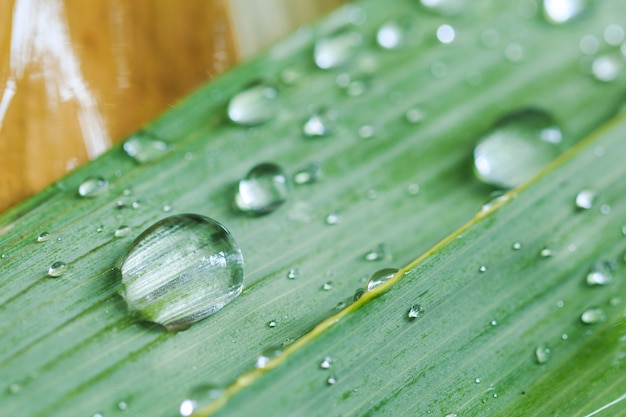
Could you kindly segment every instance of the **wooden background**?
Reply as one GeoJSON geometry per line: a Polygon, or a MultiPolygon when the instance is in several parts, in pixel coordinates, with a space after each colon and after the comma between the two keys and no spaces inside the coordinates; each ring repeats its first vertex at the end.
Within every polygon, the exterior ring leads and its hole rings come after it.
{"type": "Polygon", "coordinates": [[[342,0],[186,0],[182,2],[175,0],[0,0],[0,212],[28,197],[107,148],[162,112],[201,84],[224,71],[238,60],[252,54],[301,25],[338,5],[342,0]]]}

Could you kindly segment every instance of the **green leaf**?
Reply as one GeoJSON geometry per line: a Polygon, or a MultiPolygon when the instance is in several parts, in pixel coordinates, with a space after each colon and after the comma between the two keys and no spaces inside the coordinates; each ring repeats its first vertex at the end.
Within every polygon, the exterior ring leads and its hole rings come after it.
{"type": "MultiPolygon", "coordinates": [[[[614,260],[624,249],[619,229],[623,146],[617,138],[623,127],[614,126],[561,161],[512,201],[482,214],[473,226],[459,230],[463,237],[436,244],[470,220],[489,198],[490,189],[472,178],[471,155],[477,139],[508,113],[527,108],[542,108],[557,120],[567,144],[575,143],[609,119],[623,103],[625,74],[621,71],[614,82],[599,83],[581,69],[579,41],[586,34],[601,38],[605,27],[619,16],[625,2],[601,2],[569,25],[551,26],[539,16],[527,17],[504,2],[479,2],[466,16],[444,17],[426,12],[412,0],[370,0],[343,8],[311,28],[306,28],[205,87],[135,135],[167,141],[170,149],[158,160],[137,165],[120,146],[0,217],[0,378],[7,386],[0,393],[0,415],[53,416],[129,415],[173,416],[191,388],[206,382],[228,387],[225,413],[233,407],[248,407],[247,414],[291,415],[292,407],[310,407],[308,415],[367,414],[415,415],[416,409],[479,415],[549,414],[551,406],[565,415],[587,413],[619,397],[621,363],[611,361],[624,347],[614,340],[620,332],[619,306],[606,306],[607,322],[585,329],[578,322],[578,315],[589,305],[623,293],[622,281],[592,291],[581,288],[584,273],[601,253],[614,260]],[[242,249],[245,261],[245,289],[241,296],[218,313],[177,334],[131,318],[118,291],[121,283],[111,267],[140,232],[164,216],[187,211],[209,216],[226,225],[242,249]],[[233,186],[254,164],[275,161],[291,174],[311,162],[319,162],[325,174],[319,183],[294,187],[287,204],[265,217],[248,217],[232,210],[233,186]],[[252,129],[234,125],[225,118],[228,99],[257,78],[277,82],[282,106],[276,119],[252,129]],[[343,69],[324,71],[312,65],[313,42],[345,27],[361,34],[364,45],[343,69]],[[339,313],[343,319],[331,327],[338,302],[345,302],[374,270],[411,264],[410,273],[379,298],[369,296],[339,313]],[[391,52],[375,46],[375,31],[386,21],[406,17],[412,21],[417,41],[391,52]],[[316,139],[303,137],[302,126],[314,106],[338,112],[334,134],[316,139]],[[599,204],[609,204],[611,215],[573,211],[573,198],[581,186],[601,189],[599,204]],[[88,199],[78,197],[77,187],[87,176],[103,176],[110,182],[109,193],[88,199]],[[263,372],[250,372],[260,351],[269,346],[284,346],[288,353],[263,372]],[[595,374],[577,374],[600,381],[585,386],[570,379],[569,360],[593,364],[595,374]],[[354,98],[336,84],[342,72],[365,83],[364,94],[354,98]],[[553,357],[545,366],[532,365],[533,348],[540,342],[553,346],[553,357]],[[439,44],[434,33],[441,24],[453,24],[458,36],[452,44],[439,44]],[[325,355],[333,356],[337,384],[325,386],[329,373],[317,368],[325,355]],[[424,317],[411,324],[405,321],[406,309],[417,301],[425,307],[424,317]],[[384,261],[368,262],[363,256],[383,242],[390,252],[384,261]],[[512,43],[523,47],[523,61],[509,62],[504,49],[512,43]],[[68,270],[54,280],[45,275],[54,261],[67,262],[68,270]],[[500,42],[491,49],[480,43],[486,30],[496,30],[500,42]],[[559,244],[552,259],[538,259],[537,249],[546,244],[559,244]],[[403,114],[414,107],[425,113],[420,124],[407,123],[403,114]],[[340,224],[324,224],[328,213],[340,213],[340,224]],[[128,236],[116,237],[114,231],[124,224],[132,228],[128,236]],[[602,356],[596,363],[589,353],[596,340],[602,356]],[[294,280],[286,279],[290,268],[299,268],[302,274],[294,280]],[[519,237],[523,249],[513,253],[509,246],[519,237]],[[594,146],[604,146],[604,159],[595,157],[594,146]],[[427,367],[409,376],[417,361],[427,367]],[[37,243],[40,233],[51,233],[48,241],[37,243]],[[562,333],[568,333],[568,343],[557,344],[562,333]],[[483,275],[476,272],[482,263],[489,267],[483,275]],[[575,391],[576,398],[555,396],[575,391]],[[577,252],[569,254],[569,244],[577,244],[577,252]],[[321,288],[331,280],[330,292],[321,288]]],[[[617,52],[602,43],[602,52],[617,52]]]]}

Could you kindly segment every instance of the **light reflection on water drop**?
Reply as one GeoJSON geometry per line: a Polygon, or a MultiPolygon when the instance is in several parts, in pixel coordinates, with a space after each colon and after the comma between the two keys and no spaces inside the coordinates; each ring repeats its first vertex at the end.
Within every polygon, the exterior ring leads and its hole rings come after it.
{"type": "Polygon", "coordinates": [[[252,168],[245,177],[239,182],[237,194],[235,196],[235,205],[242,212],[254,214],[264,214],[269,213],[275,210],[281,205],[286,202],[289,192],[289,186],[287,178],[282,169],[278,165],[271,163],[262,163],[252,168]]]}
{"type": "Polygon", "coordinates": [[[279,103],[277,90],[272,86],[261,83],[256,83],[233,96],[230,100],[228,106],[228,115],[231,121],[237,124],[245,126],[254,126],[268,121],[274,118],[278,112],[280,103],[279,103]]]}
{"type": "Polygon", "coordinates": [[[61,276],[66,272],[67,268],[67,264],[64,262],[60,261],[56,261],[49,267],[48,272],[48,276],[52,278],[57,278],[61,276]]]}
{"type": "Polygon", "coordinates": [[[543,7],[544,15],[549,22],[556,24],[562,24],[570,21],[583,12],[587,7],[588,0],[543,0],[543,7]]]}
{"type": "Polygon", "coordinates": [[[350,61],[355,56],[357,48],[362,43],[361,35],[355,32],[339,33],[337,35],[317,40],[314,47],[314,60],[316,65],[322,69],[329,69],[338,67],[350,61]]]}
{"type": "Polygon", "coordinates": [[[109,184],[107,180],[100,176],[92,176],[85,179],[80,185],[78,189],[78,194],[82,197],[95,197],[103,194],[109,190],[109,184]]]}
{"type": "Polygon", "coordinates": [[[379,270],[372,274],[367,283],[366,287],[367,291],[371,291],[380,286],[391,279],[396,275],[399,270],[395,268],[386,268],[379,270]]]}

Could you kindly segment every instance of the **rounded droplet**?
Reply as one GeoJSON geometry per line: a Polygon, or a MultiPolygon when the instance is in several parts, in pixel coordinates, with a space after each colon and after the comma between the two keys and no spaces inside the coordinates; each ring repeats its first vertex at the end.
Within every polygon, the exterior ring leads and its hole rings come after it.
{"type": "Polygon", "coordinates": [[[521,243],[519,242],[514,242],[512,246],[513,251],[514,250],[518,250],[521,249],[521,243]]]}
{"type": "Polygon", "coordinates": [[[487,267],[485,265],[481,265],[479,268],[479,272],[481,272],[482,273],[487,271],[487,267]]]}
{"type": "Polygon", "coordinates": [[[617,56],[611,55],[604,55],[598,57],[593,61],[591,70],[594,77],[598,80],[604,82],[609,82],[614,81],[617,77],[622,66],[622,62],[617,56]]]}
{"type": "Polygon", "coordinates": [[[540,255],[542,258],[546,258],[554,256],[553,255],[552,251],[549,247],[545,247],[540,250],[540,255]]]}
{"type": "Polygon", "coordinates": [[[364,255],[364,259],[368,261],[380,261],[385,259],[387,255],[387,248],[386,244],[382,243],[381,243],[377,245],[377,247],[369,251],[364,255]]]}
{"type": "Polygon", "coordinates": [[[333,361],[332,358],[327,356],[327,357],[324,358],[320,364],[320,368],[325,369],[330,369],[333,361]]]}
{"type": "Polygon", "coordinates": [[[478,384],[481,382],[481,378],[477,377],[477,379],[476,377],[474,381],[477,385],[478,384]]]}
{"type": "Polygon", "coordinates": [[[289,192],[289,186],[287,178],[282,169],[278,165],[271,163],[261,163],[251,169],[245,177],[239,183],[238,188],[238,192],[235,197],[235,203],[237,208],[242,212],[254,214],[264,214],[269,213],[275,210],[281,205],[286,202],[289,192]]]}
{"type": "Polygon", "coordinates": [[[80,185],[78,189],[78,194],[82,197],[95,197],[104,193],[108,191],[109,185],[107,180],[100,176],[92,176],[85,179],[80,185]]]}
{"type": "Polygon", "coordinates": [[[261,369],[265,368],[273,358],[274,359],[282,354],[282,348],[278,347],[271,347],[262,351],[257,358],[256,364],[256,368],[261,369]]]}
{"type": "Polygon", "coordinates": [[[474,150],[474,157],[475,173],[480,180],[493,186],[505,188],[512,188],[528,180],[536,174],[559,154],[561,150],[560,144],[562,136],[561,132],[546,113],[535,110],[527,110],[511,114],[500,120],[491,131],[481,138],[474,150]]]}
{"type": "Polygon", "coordinates": [[[585,280],[587,285],[592,286],[602,286],[610,284],[612,280],[612,271],[611,264],[607,262],[597,262],[593,267],[588,273],[585,280]]]}
{"type": "Polygon", "coordinates": [[[495,326],[497,325],[497,321],[495,320],[493,320],[490,322],[491,326],[495,326]]]}
{"type": "Polygon", "coordinates": [[[321,111],[315,113],[310,116],[305,122],[302,129],[305,136],[311,138],[328,136],[332,131],[334,123],[334,117],[326,111],[321,111]]]}
{"type": "Polygon", "coordinates": [[[535,350],[535,354],[536,362],[539,364],[543,364],[547,363],[550,358],[551,354],[551,349],[545,345],[538,345],[535,350]]]}
{"type": "Polygon", "coordinates": [[[346,32],[329,37],[320,39],[315,43],[314,50],[314,59],[315,63],[319,68],[324,69],[336,68],[350,61],[355,56],[357,48],[362,43],[361,35],[355,32],[346,32]]]}
{"type": "Polygon", "coordinates": [[[10,384],[8,389],[9,393],[13,394],[17,394],[22,390],[22,386],[18,383],[13,383],[11,384],[10,384]]]}
{"type": "Polygon", "coordinates": [[[366,139],[373,137],[375,133],[375,128],[371,125],[363,125],[361,126],[360,126],[357,132],[359,137],[366,139]]]}
{"type": "Polygon", "coordinates": [[[328,281],[322,285],[322,290],[324,291],[328,291],[332,290],[333,286],[331,281],[328,281]]]}
{"type": "Polygon", "coordinates": [[[610,214],[611,210],[611,208],[609,205],[605,204],[604,204],[600,206],[600,213],[604,215],[606,215],[610,214]]]}
{"type": "Polygon", "coordinates": [[[195,214],[180,214],[163,219],[150,227],[138,236],[118,262],[116,266],[120,272],[122,280],[121,292],[131,311],[135,311],[144,319],[164,325],[169,330],[182,329],[221,309],[240,294],[243,286],[243,259],[239,248],[226,228],[213,219],[195,214]]]}
{"type": "Polygon", "coordinates": [[[120,411],[124,411],[128,409],[128,404],[124,401],[120,401],[117,406],[120,411]]]}
{"type": "Polygon", "coordinates": [[[510,43],[505,47],[504,51],[504,55],[507,60],[511,62],[518,62],[522,60],[524,56],[524,49],[520,44],[516,43],[510,43]]]}
{"type": "Polygon", "coordinates": [[[359,300],[363,295],[365,292],[365,290],[361,288],[360,288],[356,290],[353,296],[353,302],[355,302],[359,300]]]}
{"type": "Polygon", "coordinates": [[[279,108],[279,103],[277,90],[273,87],[262,83],[257,83],[240,92],[231,98],[228,105],[228,115],[231,121],[237,124],[247,126],[254,126],[268,121],[274,118],[278,112],[279,108]]]}
{"type": "Polygon", "coordinates": [[[396,275],[399,270],[395,268],[385,268],[380,270],[379,270],[372,274],[367,283],[366,287],[367,291],[371,291],[388,281],[396,275]]]}
{"type": "Polygon", "coordinates": [[[273,328],[275,328],[277,325],[277,321],[275,320],[270,320],[268,323],[268,327],[273,328]]]}
{"type": "Polygon", "coordinates": [[[287,274],[287,278],[291,280],[295,280],[296,278],[300,276],[300,272],[299,268],[293,268],[289,270],[287,274]]]}
{"type": "Polygon", "coordinates": [[[413,304],[415,305],[411,306],[407,313],[407,316],[409,320],[414,320],[422,316],[424,312],[424,311],[423,307],[419,304],[413,304]]]}
{"type": "Polygon", "coordinates": [[[397,20],[389,21],[382,25],[377,32],[376,36],[376,40],[379,46],[385,49],[396,49],[403,46],[406,42],[409,35],[413,27],[412,21],[405,19],[401,20],[397,20]]]}
{"type": "Polygon", "coordinates": [[[179,407],[179,412],[182,417],[187,417],[191,415],[199,409],[207,406],[222,396],[225,391],[223,388],[210,384],[204,384],[193,388],[186,398],[181,403],[179,407]]]}
{"type": "Polygon", "coordinates": [[[455,38],[456,34],[454,28],[447,24],[445,24],[438,27],[436,32],[436,36],[439,41],[444,44],[448,44],[453,42],[455,38]]]}
{"type": "Polygon", "coordinates": [[[336,225],[340,223],[341,222],[341,218],[340,214],[333,212],[332,212],[328,214],[325,219],[325,223],[328,225],[336,225]]]}
{"type": "Polygon", "coordinates": [[[586,35],[581,38],[579,44],[579,48],[582,53],[588,55],[592,55],[598,52],[600,44],[598,40],[595,36],[591,35],[586,35]]]}
{"type": "Polygon", "coordinates": [[[37,238],[37,242],[39,243],[44,242],[48,240],[49,240],[50,236],[51,235],[47,232],[42,232],[37,238]]]}
{"type": "Polygon", "coordinates": [[[327,383],[329,385],[333,385],[337,382],[337,378],[334,376],[330,376],[329,378],[328,376],[327,383]]]}
{"type": "Polygon", "coordinates": [[[607,320],[603,310],[599,308],[590,308],[582,313],[581,318],[582,323],[587,324],[595,324],[607,320]]]}
{"type": "Polygon", "coordinates": [[[424,120],[425,116],[424,112],[417,108],[412,108],[408,110],[407,110],[405,114],[405,117],[408,123],[414,124],[418,123],[424,120]]]}
{"type": "Polygon", "coordinates": [[[612,46],[620,46],[624,40],[625,36],[624,30],[620,25],[614,24],[609,24],[605,29],[603,34],[605,42],[612,46]]]}
{"type": "Polygon", "coordinates": [[[66,272],[67,268],[67,264],[64,262],[60,261],[56,261],[49,267],[48,272],[48,276],[54,278],[60,277],[61,276],[66,272]]]}
{"type": "Polygon", "coordinates": [[[293,176],[293,180],[295,184],[301,185],[306,184],[311,184],[316,182],[323,177],[323,172],[320,164],[315,162],[314,162],[297,171],[293,176]]]}
{"type": "Polygon", "coordinates": [[[595,199],[596,195],[595,191],[591,190],[581,190],[576,196],[575,201],[575,205],[577,208],[587,210],[592,208],[594,199],[595,199]]]}
{"type": "Polygon", "coordinates": [[[122,225],[116,229],[114,233],[115,237],[122,237],[126,236],[130,233],[131,229],[130,227],[126,225],[122,225]]]}
{"type": "Polygon", "coordinates": [[[140,133],[133,136],[126,140],[123,146],[125,152],[138,163],[145,163],[157,160],[166,154],[168,150],[168,145],[164,142],[153,138],[145,134],[140,133]]]}
{"type": "Polygon", "coordinates": [[[549,22],[556,24],[563,24],[573,19],[584,11],[587,7],[588,0],[543,0],[543,9],[544,15],[549,22]]]}
{"type": "Polygon", "coordinates": [[[465,0],[420,0],[421,4],[426,8],[435,12],[442,15],[455,15],[460,13],[467,9],[467,7],[471,5],[471,1],[465,0]]]}

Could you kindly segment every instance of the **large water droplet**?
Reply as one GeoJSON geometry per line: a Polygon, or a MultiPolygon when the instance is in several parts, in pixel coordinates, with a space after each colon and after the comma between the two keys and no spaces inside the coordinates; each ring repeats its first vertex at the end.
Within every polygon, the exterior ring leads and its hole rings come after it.
{"type": "Polygon", "coordinates": [[[164,325],[169,330],[181,329],[221,309],[240,294],[243,284],[243,259],[239,248],[226,228],[213,219],[194,214],[182,214],[163,219],[150,227],[137,237],[128,250],[118,261],[116,266],[121,273],[122,283],[121,293],[131,310],[136,312],[144,319],[164,325]]]}
{"type": "Polygon", "coordinates": [[[185,400],[182,401],[179,407],[179,412],[181,416],[185,417],[189,416],[199,409],[204,407],[210,404],[222,396],[225,391],[223,388],[210,384],[204,384],[193,388],[185,400]]]}
{"type": "Polygon", "coordinates": [[[475,171],[478,178],[484,182],[498,187],[509,188],[515,187],[529,179],[537,173],[560,153],[561,132],[554,124],[551,118],[543,112],[535,110],[527,110],[511,114],[499,121],[491,132],[482,137],[474,151],[474,157],[475,171]]]}
{"type": "Polygon", "coordinates": [[[385,268],[380,270],[379,270],[372,274],[367,283],[367,291],[371,291],[393,278],[399,270],[395,268],[385,268]]]}
{"type": "Polygon", "coordinates": [[[37,238],[37,242],[42,243],[40,242],[44,242],[48,240],[49,240],[50,236],[51,235],[47,232],[42,232],[37,238]]]}
{"type": "Polygon", "coordinates": [[[617,56],[611,55],[604,55],[598,57],[593,61],[591,70],[594,77],[598,80],[604,82],[609,82],[614,81],[617,77],[622,66],[622,62],[617,56]]]}
{"type": "Polygon", "coordinates": [[[536,347],[535,352],[535,357],[538,364],[543,364],[547,363],[550,358],[551,354],[551,349],[548,347],[544,345],[540,345],[536,347]]]}
{"type": "Polygon", "coordinates": [[[132,158],[139,163],[144,163],[156,160],[160,158],[167,153],[168,149],[167,143],[153,138],[144,133],[140,133],[126,140],[123,146],[124,151],[132,158]]]}
{"type": "Polygon", "coordinates": [[[588,0],[543,0],[543,9],[546,19],[550,22],[556,24],[563,24],[573,19],[586,9],[588,0]]]}
{"type": "Polygon", "coordinates": [[[575,200],[575,204],[577,208],[587,210],[592,208],[593,204],[596,194],[593,190],[581,190],[576,196],[575,200]]]}
{"type": "Polygon", "coordinates": [[[109,185],[108,181],[102,177],[98,176],[92,176],[85,179],[80,185],[78,189],[78,194],[82,197],[95,197],[104,193],[108,191],[109,185]]]}
{"type": "Polygon", "coordinates": [[[443,15],[453,15],[458,14],[464,11],[471,2],[467,0],[420,0],[421,4],[426,8],[433,11],[443,15]]]}
{"type": "Polygon", "coordinates": [[[344,32],[331,37],[319,39],[315,44],[314,51],[314,59],[315,63],[319,68],[324,69],[336,68],[348,62],[355,56],[357,48],[362,43],[361,35],[355,32],[344,32]]]}
{"type": "Polygon", "coordinates": [[[67,264],[64,262],[60,261],[56,261],[49,267],[48,272],[48,276],[54,278],[55,278],[59,277],[63,275],[67,269],[67,264]]]}
{"type": "Polygon", "coordinates": [[[582,313],[581,317],[581,321],[585,324],[595,324],[600,322],[606,320],[606,317],[603,310],[599,308],[590,308],[582,313]]]}
{"type": "Polygon", "coordinates": [[[238,188],[238,192],[235,197],[235,203],[238,209],[243,212],[255,214],[265,214],[273,211],[286,202],[289,192],[289,185],[286,177],[283,171],[278,165],[271,163],[261,163],[251,169],[245,177],[239,183],[238,188]]]}
{"type": "Polygon", "coordinates": [[[266,367],[272,359],[276,358],[282,354],[282,348],[278,347],[271,347],[262,351],[257,358],[256,365],[257,369],[262,369],[266,367]]]}
{"type": "Polygon", "coordinates": [[[228,105],[228,115],[231,120],[239,125],[250,126],[257,125],[268,121],[275,117],[279,109],[279,103],[277,90],[273,87],[262,83],[258,83],[251,86],[232,97],[228,105]]]}

